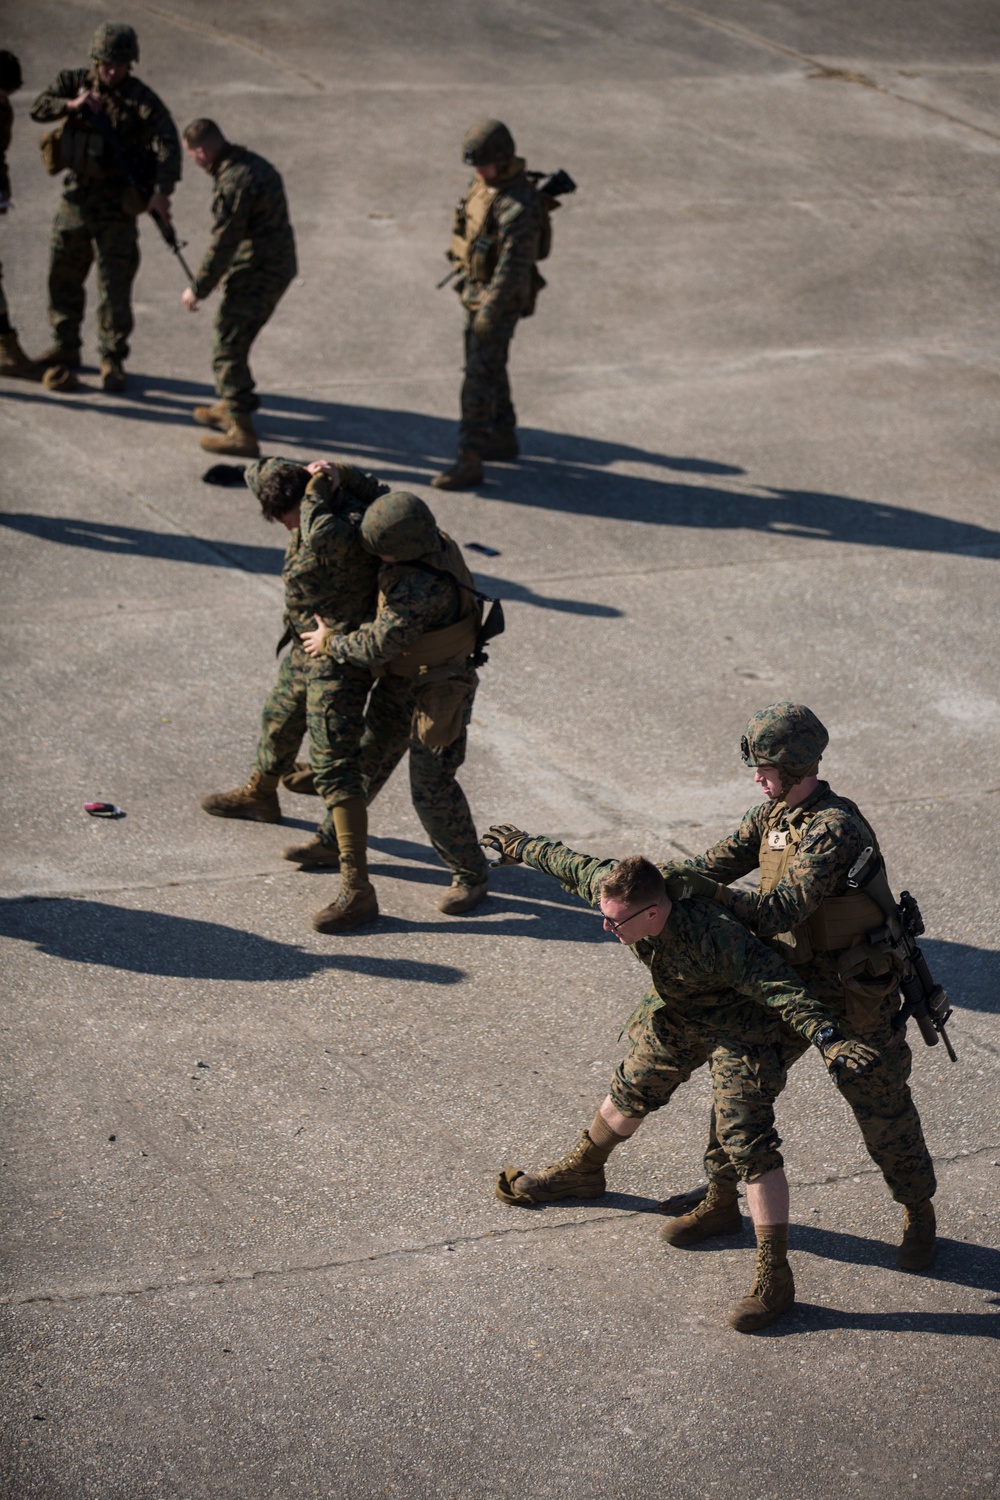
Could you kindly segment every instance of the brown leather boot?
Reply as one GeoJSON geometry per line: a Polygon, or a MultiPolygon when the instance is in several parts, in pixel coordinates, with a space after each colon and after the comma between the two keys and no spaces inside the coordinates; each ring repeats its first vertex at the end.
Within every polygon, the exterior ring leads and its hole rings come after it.
{"type": "Polygon", "coordinates": [[[282,858],[309,868],[326,868],[339,869],[341,864],[338,846],[325,843],[318,836],[303,844],[290,846],[282,850],[282,858]]]}
{"type": "Polygon", "coordinates": [[[315,785],[314,774],[310,763],[297,761],[292,771],[281,776],[281,784],[289,791],[298,795],[319,796],[315,785]]]}
{"type": "Polygon", "coordinates": [[[223,399],[209,406],[196,406],[192,412],[193,420],[201,425],[225,432],[230,426],[228,407],[223,399]]]}
{"type": "Polygon", "coordinates": [[[698,1243],[710,1237],[740,1233],[742,1226],[737,1189],[733,1184],[710,1182],[706,1197],[690,1212],[674,1218],[660,1230],[659,1237],[662,1242],[673,1247],[684,1247],[698,1243]]]}
{"type": "Polygon", "coordinates": [[[341,886],[336,900],[313,916],[312,923],[313,929],[326,934],[336,934],[375,920],[379,912],[376,892],[367,877],[361,877],[354,861],[345,854],[341,856],[341,886]]]}
{"type": "Polygon", "coordinates": [[[897,1258],[899,1268],[911,1272],[924,1270],[933,1262],[936,1251],[936,1218],[932,1201],[926,1200],[916,1205],[904,1205],[904,1232],[897,1258]]]}
{"type": "Polygon", "coordinates": [[[41,381],[45,366],[31,360],[20,345],[16,330],[12,329],[8,333],[0,334],[0,376],[41,381]]]}
{"type": "Polygon", "coordinates": [[[494,1195],[504,1203],[528,1206],[571,1198],[591,1199],[601,1197],[607,1189],[604,1167],[608,1152],[594,1145],[589,1133],[585,1130],[572,1150],[560,1161],[529,1175],[516,1167],[507,1167],[499,1174],[494,1195]]]}
{"type": "Polygon", "coordinates": [[[225,431],[217,435],[207,434],[200,439],[200,447],[210,452],[248,458],[257,458],[260,454],[260,449],[252,418],[248,415],[239,414],[231,417],[229,425],[225,431]]]}
{"type": "Polygon", "coordinates": [[[433,478],[431,482],[432,486],[444,490],[455,490],[459,491],[472,489],[483,481],[482,461],[478,453],[466,450],[459,452],[453,465],[433,478]]]}
{"type": "Polygon", "coordinates": [[[746,1332],[756,1331],[773,1323],[794,1305],[794,1281],[787,1260],[787,1225],[779,1226],[757,1226],[758,1242],[754,1281],[748,1293],[727,1315],[727,1322],[737,1331],[746,1332]]]}
{"type": "Polygon", "coordinates": [[[246,784],[231,791],[207,795],[201,799],[200,806],[211,815],[277,824],[281,819],[280,806],[277,793],[278,776],[261,772],[255,769],[246,784]]]}
{"type": "Polygon", "coordinates": [[[127,383],[122,361],[115,356],[108,355],[101,358],[100,363],[100,371],[101,385],[104,392],[115,394],[124,392],[127,383]]]}
{"type": "Polygon", "coordinates": [[[488,895],[488,881],[485,877],[481,882],[454,880],[450,886],[436,901],[437,909],[446,914],[464,914],[476,908],[488,895]]]}

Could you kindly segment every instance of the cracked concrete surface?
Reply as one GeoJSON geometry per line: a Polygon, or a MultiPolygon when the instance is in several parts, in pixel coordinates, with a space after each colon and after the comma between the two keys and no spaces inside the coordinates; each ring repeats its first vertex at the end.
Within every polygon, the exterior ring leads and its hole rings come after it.
{"type": "MultiPolygon", "coordinates": [[[[339,943],[311,931],[307,917],[330,899],[332,876],[294,871],[279,851],[314,825],[315,803],[284,795],[281,828],[204,818],[197,798],[245,778],[274,665],[282,542],[239,489],[208,488],[189,409],[208,394],[209,313],[183,314],[177,265],[145,228],[129,392],[117,399],[95,390],[91,320],[78,394],[2,382],[4,765],[0,938],[4,961],[0,1489],[14,1500],[286,1500],[293,1496],[705,1498],[738,1490],[750,1500],[992,1500],[998,1488],[995,1352],[1000,1323],[997,840],[998,644],[996,193],[1000,25],[981,0],[820,7],[794,0],[370,3],[125,1],[117,14],[140,30],[143,75],[184,122],[206,112],[281,168],[297,228],[302,273],[254,350],[266,452],[342,455],[428,497],[473,563],[509,620],[483,678],[463,781],[480,823],[511,819],[599,854],[697,852],[732,827],[752,798],[736,749],[748,713],[779,696],[809,701],[831,729],[830,776],[876,823],[894,885],[916,893],[928,924],[923,952],[953,998],[957,1065],[915,1039],[914,1087],[939,1175],[940,1255],[926,1276],[895,1269],[900,1217],[816,1058],[794,1069],[778,1117],[793,1194],[794,1314],[757,1338],[738,1338],[724,1321],[752,1272],[751,1232],[684,1253],[660,1248],[658,1202],[699,1182],[709,1090],[696,1078],[613,1159],[601,1202],[508,1210],[491,1196],[500,1166],[551,1162],[573,1142],[605,1091],[642,976],[584,908],[536,873],[504,869],[473,917],[445,919],[433,904],[445,880],[396,777],[372,809],[372,865],[384,918],[339,943]],[[507,118],[532,165],[568,168],[581,187],[556,219],[547,287],[511,358],[525,453],[471,497],[426,488],[454,446],[461,320],[439,280],[464,128],[485,112],[507,118]],[[93,797],[118,802],[128,816],[101,824],[80,810],[93,797]]],[[[84,59],[99,0],[13,2],[4,41],[24,63],[10,159],[17,207],[2,223],[5,290],[25,346],[46,343],[44,260],[56,190],[39,169],[29,101],[57,70],[84,59]]],[[[189,171],[174,203],[193,258],[208,233],[208,180],[189,171]]]]}

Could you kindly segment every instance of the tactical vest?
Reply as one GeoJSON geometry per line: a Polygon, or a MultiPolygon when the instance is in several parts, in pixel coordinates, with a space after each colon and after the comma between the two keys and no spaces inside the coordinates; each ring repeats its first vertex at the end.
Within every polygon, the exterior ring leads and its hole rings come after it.
{"type": "MultiPolygon", "coordinates": [[[[386,671],[391,675],[420,680],[424,684],[465,673],[469,657],[473,654],[482,617],[482,606],[475,594],[475,585],[457,544],[442,531],[443,552],[435,557],[434,569],[451,576],[460,587],[456,589],[460,618],[454,623],[425,633],[387,664],[386,671]]],[[[385,604],[385,593],[407,565],[401,562],[383,570],[379,607],[385,604]]]]}
{"type": "MultiPolygon", "coordinates": [[[[876,903],[861,890],[841,896],[827,896],[806,920],[791,931],[775,935],[768,942],[792,965],[806,965],[818,952],[840,952],[843,958],[837,964],[843,978],[847,978],[875,958],[879,959],[878,967],[884,970],[884,954],[875,954],[866,941],[867,932],[884,924],[884,915],[876,903]]],[[[796,808],[787,813],[785,829],[777,826],[785,813],[784,804],[778,804],[768,813],[759,852],[759,893],[768,894],[777,887],[792,861],[810,821],[810,809],[796,808]]],[[[860,825],[866,840],[879,852],[876,836],[854,803],[840,797],[860,825]]]]}

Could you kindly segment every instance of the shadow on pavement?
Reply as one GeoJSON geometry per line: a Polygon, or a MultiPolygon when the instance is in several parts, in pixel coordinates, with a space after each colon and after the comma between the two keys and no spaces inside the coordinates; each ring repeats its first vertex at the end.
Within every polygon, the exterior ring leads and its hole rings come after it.
{"type": "Polygon", "coordinates": [[[318,954],[218,923],[118,907],[98,900],[50,899],[0,901],[0,934],[33,944],[36,950],[68,961],[166,977],[253,982],[281,982],[333,970],[360,973],[398,981],[447,985],[461,982],[466,972],[454,966],[399,958],[382,958],[336,951],[318,954]]]}
{"type": "MultiPolygon", "coordinates": [[[[562,513],[685,528],[772,533],[812,541],[832,541],[864,546],[1000,557],[1000,531],[932,514],[860,498],[791,488],[746,484],[742,467],[696,456],[666,455],[620,443],[530,428],[521,428],[522,458],[503,469],[503,500],[562,513]],[[694,477],[695,482],[620,474],[610,466],[621,463],[640,464],[694,477]],[[731,488],[703,481],[732,480],[731,488]]],[[[335,452],[376,470],[392,464],[394,484],[425,483],[454,454],[457,422],[414,412],[350,405],[295,396],[268,396],[258,421],[265,441],[271,449],[287,443],[316,453],[335,452]]],[[[214,394],[208,385],[130,372],[130,397],[111,401],[65,398],[33,389],[4,390],[9,399],[31,402],[57,401],[110,418],[189,424],[193,440],[197,431],[189,416],[194,403],[214,394]]],[[[489,465],[482,494],[489,499],[496,471],[489,465]]]]}
{"type": "Polygon", "coordinates": [[[987,950],[949,941],[921,939],[920,947],[935,980],[945,987],[956,1012],[948,1028],[954,1042],[956,1035],[961,1036],[961,1010],[975,1010],[995,1014],[1000,1013],[1000,996],[996,981],[1000,957],[995,950],[987,950]]]}

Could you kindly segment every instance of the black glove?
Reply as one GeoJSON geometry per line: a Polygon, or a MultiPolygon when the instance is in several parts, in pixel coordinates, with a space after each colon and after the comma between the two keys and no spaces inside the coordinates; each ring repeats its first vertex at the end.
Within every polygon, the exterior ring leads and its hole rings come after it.
{"type": "Polygon", "coordinates": [[[521,863],[523,849],[530,836],[524,831],[510,824],[497,824],[491,826],[478,842],[485,851],[497,853],[498,857],[488,861],[491,865],[502,866],[521,863]]]}
{"type": "Polygon", "coordinates": [[[813,1039],[822,1055],[834,1082],[838,1083],[862,1077],[880,1064],[881,1058],[876,1050],[857,1040],[846,1041],[834,1027],[828,1025],[816,1033],[813,1039]]]}
{"type": "Polygon", "coordinates": [[[720,885],[714,879],[697,871],[680,866],[675,866],[665,879],[667,893],[672,901],[686,900],[692,897],[701,897],[709,899],[717,899],[720,885]]]}

